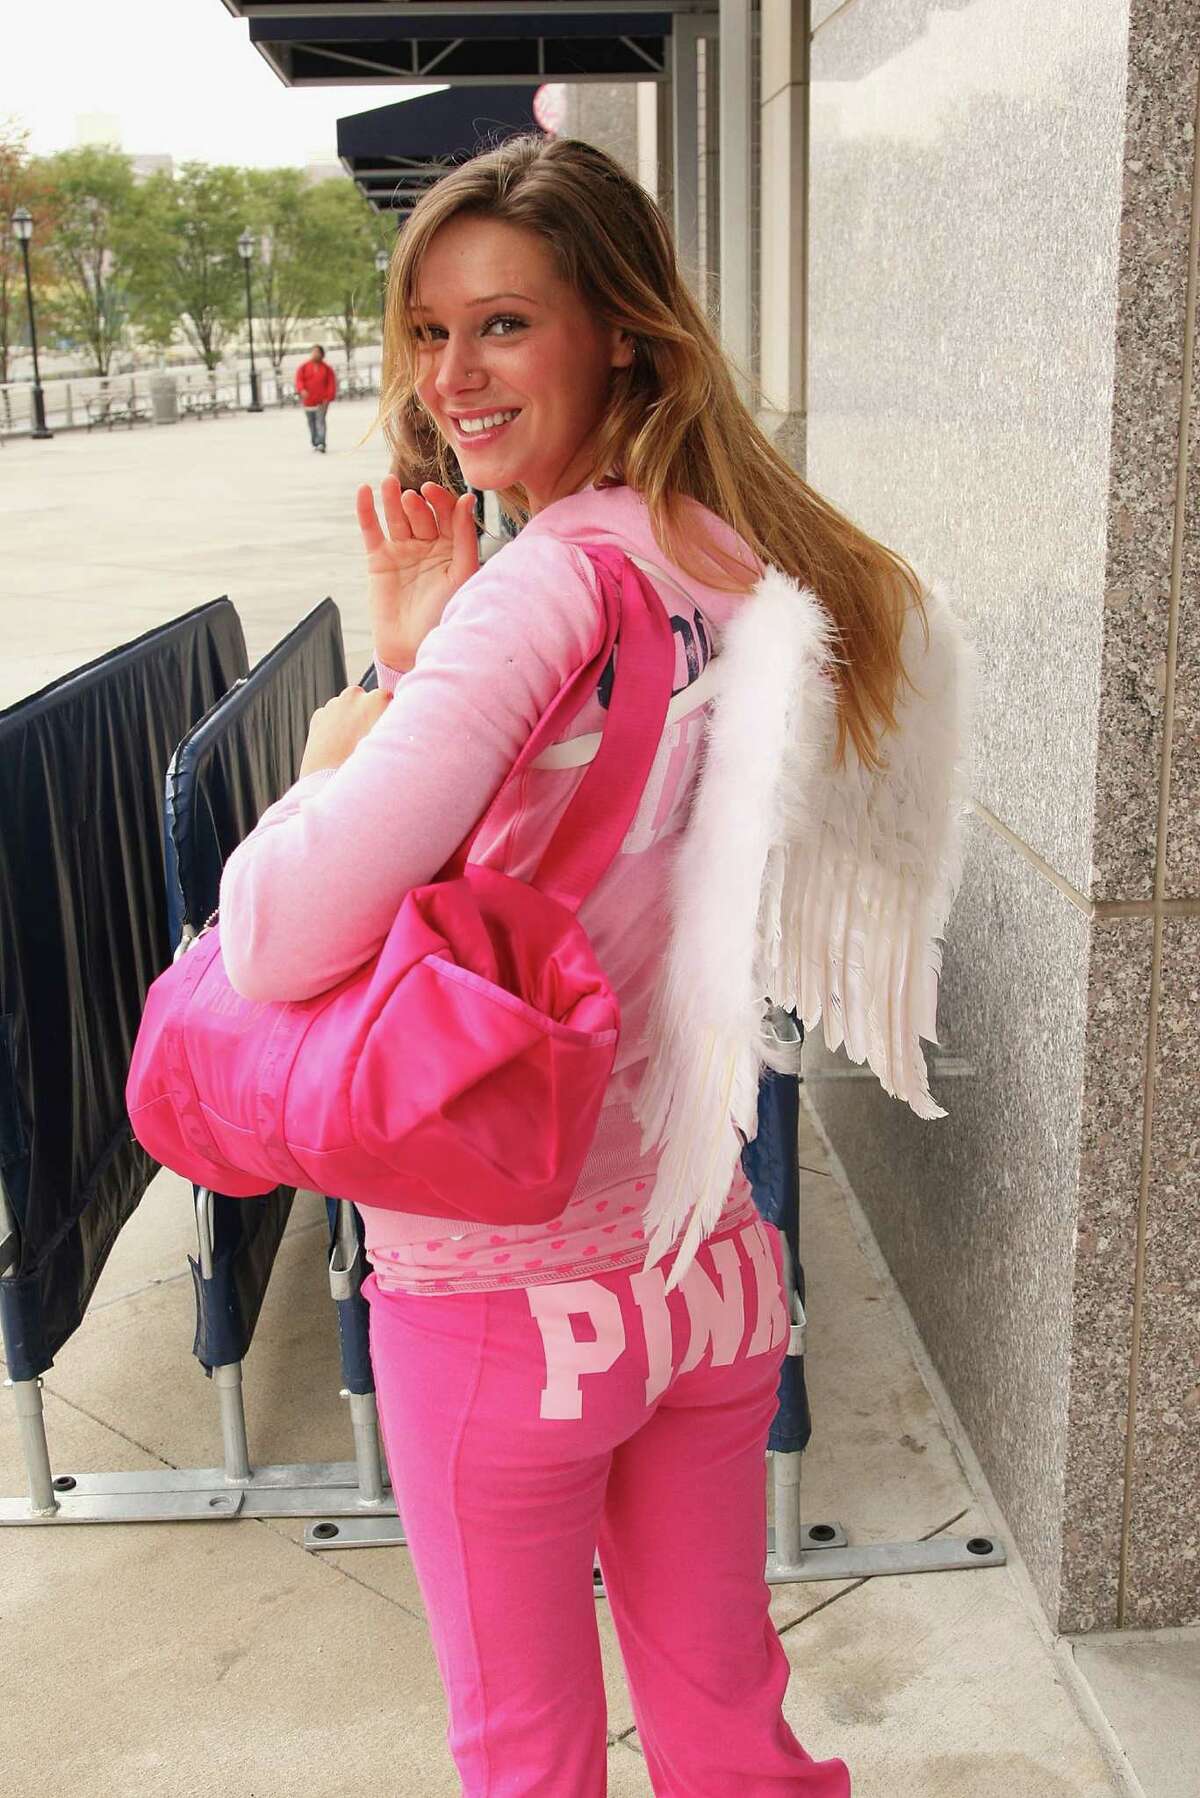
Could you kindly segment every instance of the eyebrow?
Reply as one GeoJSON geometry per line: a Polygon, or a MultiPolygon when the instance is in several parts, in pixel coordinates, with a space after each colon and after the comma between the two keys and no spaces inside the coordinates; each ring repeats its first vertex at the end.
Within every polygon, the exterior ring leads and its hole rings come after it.
{"type": "MultiPolygon", "coordinates": [[[[506,299],[520,301],[526,304],[534,305],[538,303],[530,297],[519,293],[511,292],[489,294],[465,303],[469,306],[478,306],[506,299]]],[[[420,303],[414,303],[412,310],[426,312],[437,309],[420,303]]]]}

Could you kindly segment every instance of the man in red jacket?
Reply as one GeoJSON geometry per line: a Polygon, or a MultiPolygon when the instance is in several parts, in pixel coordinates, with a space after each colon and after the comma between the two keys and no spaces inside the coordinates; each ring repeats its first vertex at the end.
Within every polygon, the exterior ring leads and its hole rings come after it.
{"type": "Polygon", "coordinates": [[[318,345],[313,348],[310,359],[301,365],[295,377],[296,390],[300,393],[314,451],[326,452],[326,411],[338,392],[334,370],[326,363],[323,346],[318,345]]]}

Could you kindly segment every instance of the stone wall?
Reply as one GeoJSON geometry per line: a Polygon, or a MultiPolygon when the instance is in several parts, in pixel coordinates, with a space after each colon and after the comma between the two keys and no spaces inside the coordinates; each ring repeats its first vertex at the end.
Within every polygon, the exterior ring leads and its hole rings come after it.
{"type": "Polygon", "coordinates": [[[866,528],[951,588],[981,656],[981,684],[968,864],[947,940],[933,1090],[950,1117],[923,1125],[813,1036],[806,1065],[810,1092],[1000,1500],[1051,1616],[1064,1631],[1200,1621],[1200,1052],[1200,444],[1196,440],[1197,109],[1200,13],[1193,0],[987,1],[952,7],[923,0],[852,0],[813,9],[807,478],[866,528]]]}

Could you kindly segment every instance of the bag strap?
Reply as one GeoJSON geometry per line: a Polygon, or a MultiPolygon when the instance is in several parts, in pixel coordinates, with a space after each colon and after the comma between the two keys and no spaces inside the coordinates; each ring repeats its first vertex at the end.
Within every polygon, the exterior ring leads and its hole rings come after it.
{"type": "Polygon", "coordinates": [[[574,912],[599,881],[620,849],[639,806],[661,742],[673,685],[675,641],[666,612],[654,587],[626,554],[603,550],[592,556],[604,588],[606,579],[616,590],[614,597],[618,613],[617,666],[599,750],[565,812],[543,856],[535,880],[540,891],[551,893],[574,912]]]}
{"type": "Polygon", "coordinates": [[[567,680],[538,723],[489,807],[438,878],[461,878],[474,840],[511,781],[516,780],[548,744],[558,739],[594,691],[616,645],[618,652],[612,690],[599,748],[554,833],[531,884],[574,912],[597,884],[618,851],[637,810],[659,746],[671,696],[675,656],[673,632],[655,589],[626,554],[608,547],[584,550],[597,572],[604,613],[603,639],[594,656],[567,680]]]}

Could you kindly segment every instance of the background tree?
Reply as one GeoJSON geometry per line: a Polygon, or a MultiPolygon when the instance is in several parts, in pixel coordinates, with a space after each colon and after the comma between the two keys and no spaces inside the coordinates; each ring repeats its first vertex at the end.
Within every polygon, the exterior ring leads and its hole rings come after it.
{"type": "Polygon", "coordinates": [[[123,244],[124,225],[133,207],[135,186],[131,159],[115,149],[92,146],[62,151],[41,160],[38,167],[51,201],[53,216],[37,234],[46,238],[55,277],[47,314],[48,325],[86,347],[98,375],[108,376],[114,355],[125,340],[130,312],[129,284],[130,268],[123,244]]]}
{"type": "Polygon", "coordinates": [[[0,120],[0,383],[4,388],[0,409],[6,429],[13,427],[12,397],[7,385],[13,374],[12,361],[15,350],[28,344],[28,322],[22,253],[12,230],[12,212],[24,205],[34,218],[34,233],[30,246],[30,275],[40,319],[45,323],[51,315],[47,297],[53,292],[52,246],[55,226],[54,208],[41,168],[28,151],[28,129],[12,118],[0,120]]]}
{"type": "MultiPolygon", "coordinates": [[[[41,224],[41,207],[32,204],[35,181],[28,149],[28,129],[13,119],[0,119],[0,383],[9,380],[11,351],[26,335],[24,290],[21,251],[12,231],[11,214],[22,204],[34,215],[36,224],[41,224]]],[[[31,248],[36,258],[44,257],[44,240],[35,235],[31,248]]]]}
{"type": "Polygon", "coordinates": [[[294,168],[249,169],[245,173],[247,196],[247,224],[258,240],[255,260],[251,264],[254,316],[278,380],[282,380],[282,366],[292,331],[300,319],[311,317],[320,311],[320,236],[311,228],[305,207],[305,184],[302,172],[294,168]]]}
{"type": "Polygon", "coordinates": [[[379,278],[374,265],[375,250],[393,246],[395,226],[392,218],[374,212],[352,181],[334,178],[320,183],[308,191],[305,202],[306,219],[314,242],[312,253],[317,261],[319,308],[345,353],[349,371],[356,346],[379,329],[379,278]]]}
{"type": "Polygon", "coordinates": [[[161,171],[145,182],[131,211],[130,239],[136,237],[133,286],[143,332],[149,342],[167,348],[178,325],[212,375],[227,344],[239,331],[245,314],[244,286],[236,240],[246,223],[249,202],[244,172],[234,167],[189,162],[173,176],[161,171]]]}

